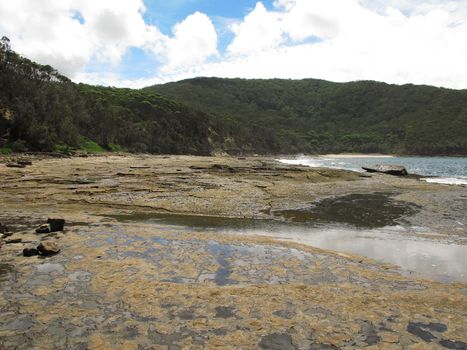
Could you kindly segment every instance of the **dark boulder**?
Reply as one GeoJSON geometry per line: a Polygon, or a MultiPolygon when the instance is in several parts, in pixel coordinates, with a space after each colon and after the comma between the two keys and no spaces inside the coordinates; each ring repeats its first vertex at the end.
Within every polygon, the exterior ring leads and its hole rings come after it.
{"type": "Polygon", "coordinates": [[[39,251],[35,248],[25,248],[23,251],[23,256],[28,257],[35,256],[39,255],[39,251]]]}
{"type": "Polygon", "coordinates": [[[404,176],[408,175],[406,168],[400,165],[383,164],[379,164],[371,167],[367,166],[368,167],[361,167],[366,171],[372,173],[381,173],[398,176],[404,176]]]}
{"type": "Polygon", "coordinates": [[[51,232],[51,228],[49,224],[42,224],[34,231],[39,234],[49,233],[51,232]]]}
{"type": "Polygon", "coordinates": [[[60,252],[58,245],[53,242],[42,242],[44,243],[40,243],[37,247],[38,252],[42,255],[47,256],[56,254],[60,252]]]}
{"type": "Polygon", "coordinates": [[[53,218],[48,218],[47,223],[49,226],[50,224],[50,232],[52,232],[63,231],[65,223],[65,219],[53,218]]]}

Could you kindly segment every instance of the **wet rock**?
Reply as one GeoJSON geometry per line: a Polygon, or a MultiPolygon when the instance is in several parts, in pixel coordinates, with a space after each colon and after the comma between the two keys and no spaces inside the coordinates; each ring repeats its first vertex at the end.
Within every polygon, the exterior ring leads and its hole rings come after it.
{"type": "Polygon", "coordinates": [[[193,320],[195,317],[195,315],[193,311],[191,310],[182,310],[178,315],[179,318],[183,320],[193,320]]]}
{"type": "Polygon", "coordinates": [[[47,256],[56,254],[60,252],[60,250],[57,245],[53,242],[44,242],[40,244],[39,244],[37,248],[37,249],[41,255],[47,256]]]}
{"type": "Polygon", "coordinates": [[[29,329],[30,328],[35,324],[34,319],[32,315],[25,314],[23,315],[18,315],[13,321],[9,323],[4,326],[5,329],[14,331],[23,332],[29,329]]]}
{"type": "Polygon", "coordinates": [[[65,223],[65,219],[55,218],[48,218],[47,223],[49,226],[50,224],[50,232],[52,232],[63,231],[65,223]]]}
{"type": "Polygon", "coordinates": [[[439,344],[443,347],[448,349],[463,350],[467,350],[467,343],[460,341],[453,341],[444,339],[439,342],[439,344]]]}
{"type": "Polygon", "coordinates": [[[11,239],[5,240],[5,244],[15,244],[22,243],[22,239],[21,238],[17,238],[15,239],[11,239]]]}
{"type": "Polygon", "coordinates": [[[39,251],[35,248],[25,248],[23,251],[23,256],[28,257],[35,256],[39,255],[39,251]]]}
{"type": "Polygon", "coordinates": [[[295,317],[297,315],[296,312],[288,310],[280,310],[273,312],[273,314],[279,317],[286,319],[291,319],[295,317]]]}
{"type": "Polygon", "coordinates": [[[447,331],[447,327],[445,324],[439,323],[429,323],[427,324],[419,323],[421,326],[432,331],[438,332],[441,333],[447,331]]]}
{"type": "Polygon", "coordinates": [[[51,232],[51,228],[49,224],[42,224],[34,231],[39,234],[49,233],[51,232]]]}
{"type": "Polygon", "coordinates": [[[381,173],[398,176],[404,176],[408,175],[406,168],[400,165],[383,164],[379,164],[371,167],[362,167],[362,169],[368,172],[373,173],[378,172],[376,173],[381,173]]]}
{"type": "Polygon", "coordinates": [[[292,343],[292,339],[289,334],[281,333],[274,333],[263,337],[258,345],[261,349],[270,350],[292,350],[299,349],[292,343]]]}
{"type": "Polygon", "coordinates": [[[234,312],[234,308],[232,307],[231,307],[220,306],[215,308],[216,313],[215,317],[218,318],[224,318],[224,319],[228,318],[233,317],[235,316],[233,310],[234,312]]]}
{"type": "Polygon", "coordinates": [[[428,328],[426,324],[414,322],[409,322],[407,326],[407,332],[408,332],[420,338],[426,342],[430,342],[435,339],[438,339],[434,335],[427,330],[426,329],[428,328]]]}
{"type": "Polygon", "coordinates": [[[40,225],[39,228],[36,229],[36,233],[41,234],[54,232],[63,231],[65,223],[65,219],[53,218],[48,218],[47,223],[45,224],[40,225]]]}
{"type": "Polygon", "coordinates": [[[364,337],[363,341],[369,346],[377,344],[381,341],[381,337],[378,334],[375,327],[374,327],[373,323],[370,322],[365,320],[360,322],[361,328],[362,334],[363,332],[364,337]]]}
{"type": "Polygon", "coordinates": [[[1,222],[0,224],[0,234],[4,234],[9,232],[9,228],[5,225],[4,226],[1,222]]]}

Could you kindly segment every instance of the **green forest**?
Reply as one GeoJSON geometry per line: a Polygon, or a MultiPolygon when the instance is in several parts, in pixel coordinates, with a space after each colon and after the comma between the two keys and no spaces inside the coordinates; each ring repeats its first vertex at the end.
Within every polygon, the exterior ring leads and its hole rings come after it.
{"type": "Polygon", "coordinates": [[[259,80],[199,78],[145,88],[140,90],[75,84],[52,67],[38,64],[12,51],[5,36],[0,42],[0,152],[48,151],[71,152],[78,150],[89,152],[114,151],[140,152],[158,154],[186,154],[209,155],[217,152],[270,154],[291,153],[369,152],[430,155],[467,155],[467,90],[453,90],[424,86],[407,85],[399,86],[367,81],[348,83],[334,83],[315,79],[295,80],[259,80]]]}
{"type": "Polygon", "coordinates": [[[338,83],[312,79],[296,80],[261,80],[199,78],[150,87],[145,91],[153,91],[235,123],[246,136],[244,141],[256,151],[263,153],[288,153],[305,152],[314,153],[351,152],[432,155],[467,155],[467,90],[453,90],[426,86],[406,85],[400,86],[370,81],[338,83]]]}

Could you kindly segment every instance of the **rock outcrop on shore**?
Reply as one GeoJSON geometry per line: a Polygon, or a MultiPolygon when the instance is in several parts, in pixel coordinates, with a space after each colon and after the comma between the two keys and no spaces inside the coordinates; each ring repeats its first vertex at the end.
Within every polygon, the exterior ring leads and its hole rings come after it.
{"type": "Polygon", "coordinates": [[[362,167],[362,169],[368,172],[373,173],[381,173],[398,176],[404,176],[408,175],[408,172],[405,167],[400,165],[384,164],[377,164],[379,165],[362,167]]]}

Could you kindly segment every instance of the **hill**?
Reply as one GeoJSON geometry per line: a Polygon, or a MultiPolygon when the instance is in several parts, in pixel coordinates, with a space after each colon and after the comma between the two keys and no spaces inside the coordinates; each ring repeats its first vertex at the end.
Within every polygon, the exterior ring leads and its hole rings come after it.
{"type": "Polygon", "coordinates": [[[311,79],[299,80],[253,80],[237,79],[198,78],[178,82],[153,86],[146,89],[215,115],[221,120],[233,121],[242,136],[237,136],[241,143],[260,153],[329,152],[372,152],[429,155],[452,155],[467,154],[467,90],[453,90],[426,86],[406,85],[400,86],[368,81],[337,83],[311,79]]]}
{"type": "Polygon", "coordinates": [[[211,154],[223,142],[218,121],[203,112],[198,111],[149,91],[100,87],[73,83],[49,66],[40,65],[25,58],[10,50],[8,43],[4,39],[0,46],[0,150],[4,152],[11,151],[69,151],[73,149],[81,149],[92,152],[107,150],[126,150],[134,152],[166,153],[175,154],[211,154]]]}

